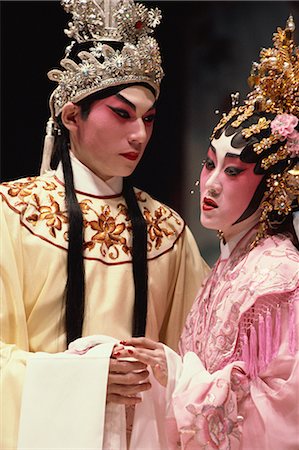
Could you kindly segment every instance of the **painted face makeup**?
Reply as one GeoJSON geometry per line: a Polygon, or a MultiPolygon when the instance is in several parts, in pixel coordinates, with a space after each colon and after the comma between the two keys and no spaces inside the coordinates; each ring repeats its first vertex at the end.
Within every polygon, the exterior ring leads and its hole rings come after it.
{"type": "Polygon", "coordinates": [[[233,136],[228,137],[223,133],[219,139],[214,139],[211,143],[207,156],[205,164],[201,173],[200,181],[201,201],[200,199],[201,215],[201,221],[202,225],[209,229],[222,230],[226,240],[257,222],[259,217],[259,211],[257,211],[244,220],[239,222],[239,218],[243,215],[251,201],[264,175],[255,175],[254,170],[255,164],[242,162],[239,156],[244,148],[236,149],[231,146],[231,141],[233,136]]]}
{"type": "Polygon", "coordinates": [[[103,180],[107,180],[114,176],[129,176],[134,170],[142,157],[147,144],[152,134],[155,115],[155,99],[150,90],[142,86],[131,86],[112,96],[94,102],[87,118],[78,117],[77,129],[71,136],[71,149],[75,156],[87,167],[103,180]]]}

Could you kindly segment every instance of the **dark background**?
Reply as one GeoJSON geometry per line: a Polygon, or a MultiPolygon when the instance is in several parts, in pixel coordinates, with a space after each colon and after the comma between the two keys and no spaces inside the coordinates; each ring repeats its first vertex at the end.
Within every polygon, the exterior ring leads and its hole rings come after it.
{"type": "MultiPolygon", "coordinates": [[[[144,156],[134,175],[135,185],[144,189],[182,214],[191,228],[206,259],[211,263],[216,259],[218,246],[213,232],[205,232],[198,222],[198,192],[191,196],[190,191],[200,171],[201,161],[206,151],[211,131],[219,119],[214,112],[216,108],[222,112],[230,109],[230,92],[240,91],[243,98],[248,91],[246,81],[253,60],[257,60],[260,48],[272,45],[272,35],[278,26],[284,27],[288,16],[292,12],[299,29],[299,3],[292,1],[253,1],[249,2],[235,1],[147,1],[145,6],[157,6],[162,10],[163,18],[154,35],[160,44],[165,74],[158,105],[158,113],[153,136],[144,156]]],[[[38,174],[46,122],[49,116],[48,99],[56,84],[48,80],[46,73],[51,69],[58,68],[66,46],[69,42],[63,31],[71,17],[63,9],[58,1],[0,1],[1,13],[1,181],[38,174]]]]}

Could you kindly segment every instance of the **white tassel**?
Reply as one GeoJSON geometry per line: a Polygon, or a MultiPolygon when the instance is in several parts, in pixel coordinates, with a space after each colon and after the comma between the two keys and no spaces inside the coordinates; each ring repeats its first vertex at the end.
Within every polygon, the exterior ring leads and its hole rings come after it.
{"type": "Polygon", "coordinates": [[[54,143],[55,136],[54,135],[54,129],[55,123],[54,118],[50,117],[47,123],[46,130],[46,135],[44,140],[44,144],[42,157],[42,161],[40,171],[40,175],[43,175],[46,171],[50,170],[50,165],[51,159],[54,143]]]}

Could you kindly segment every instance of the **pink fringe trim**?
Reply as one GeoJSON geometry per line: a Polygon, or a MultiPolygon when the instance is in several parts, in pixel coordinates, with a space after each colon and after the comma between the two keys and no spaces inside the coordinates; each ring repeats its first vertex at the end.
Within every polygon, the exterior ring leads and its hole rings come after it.
{"type": "Polygon", "coordinates": [[[266,326],[265,324],[266,330],[266,356],[265,360],[267,366],[272,359],[272,319],[271,314],[269,310],[267,310],[266,315],[266,326]]]}
{"type": "Polygon", "coordinates": [[[277,356],[278,351],[280,343],[281,337],[281,310],[280,305],[279,305],[276,311],[275,324],[274,334],[273,343],[273,351],[272,356],[275,357],[277,356]]]}
{"type": "Polygon", "coordinates": [[[242,336],[241,341],[242,339],[242,360],[244,361],[247,368],[249,367],[249,347],[248,338],[246,333],[245,332],[242,336]]]}
{"type": "Polygon", "coordinates": [[[288,314],[289,319],[288,323],[289,331],[289,350],[292,355],[294,355],[295,351],[295,313],[294,304],[291,300],[289,303],[289,316],[288,314]]]}
{"type": "Polygon", "coordinates": [[[258,330],[258,336],[259,356],[259,362],[258,360],[259,366],[260,371],[261,369],[262,371],[266,364],[265,345],[266,347],[265,338],[265,326],[264,317],[260,314],[259,313],[258,330]]]}
{"type": "Polygon", "coordinates": [[[249,352],[249,371],[251,378],[256,378],[258,373],[257,360],[257,337],[255,327],[251,324],[250,331],[249,352]]]}
{"type": "MultiPolygon", "coordinates": [[[[252,379],[256,378],[260,372],[262,372],[273,359],[277,356],[281,342],[281,305],[278,303],[274,309],[268,308],[265,314],[258,312],[258,323],[254,326],[255,320],[250,326],[249,331],[245,329],[242,334],[241,341],[242,359],[245,363],[247,371],[252,379]]],[[[296,342],[295,315],[294,301],[290,300],[288,303],[288,343],[289,351],[293,356],[295,352],[296,342]]]]}

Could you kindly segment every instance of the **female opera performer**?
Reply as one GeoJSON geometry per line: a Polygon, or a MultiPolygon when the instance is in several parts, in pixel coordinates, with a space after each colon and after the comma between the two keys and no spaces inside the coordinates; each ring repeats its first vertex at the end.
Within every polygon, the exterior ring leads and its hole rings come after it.
{"type": "Polygon", "coordinates": [[[299,366],[298,361],[299,271],[298,239],[295,230],[299,191],[299,133],[298,129],[299,107],[299,52],[293,41],[294,22],[290,16],[285,29],[278,29],[274,36],[274,48],[261,50],[260,63],[254,63],[250,79],[253,89],[242,106],[235,106],[223,117],[214,130],[201,175],[200,186],[201,223],[207,228],[221,230],[221,255],[200,291],[188,316],[180,342],[180,355],[163,345],[144,338],[127,340],[125,344],[133,347],[115,350],[117,357],[129,355],[150,366],[160,386],[156,400],[166,418],[168,449],[235,449],[294,450],[299,448],[299,419],[298,396],[299,366]]]}

